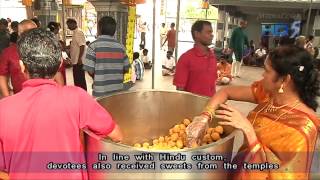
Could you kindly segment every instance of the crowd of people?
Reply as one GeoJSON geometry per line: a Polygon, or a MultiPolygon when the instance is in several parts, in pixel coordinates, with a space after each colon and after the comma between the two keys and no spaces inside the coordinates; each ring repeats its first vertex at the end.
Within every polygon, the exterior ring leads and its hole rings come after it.
{"type": "MultiPolygon", "coordinates": [[[[70,48],[67,53],[63,42],[59,41],[58,33],[60,27],[58,23],[52,22],[48,23],[48,29],[39,27],[33,20],[24,20],[18,23],[18,38],[11,42],[1,41],[1,54],[0,58],[1,76],[1,92],[4,97],[0,100],[0,179],[87,179],[86,170],[82,169],[74,172],[52,172],[46,168],[46,163],[56,161],[63,161],[85,163],[83,140],[80,135],[82,130],[89,130],[102,138],[109,137],[115,141],[119,141],[123,138],[120,129],[111,116],[95,99],[86,92],[85,85],[78,75],[83,73],[86,68],[96,81],[94,91],[97,95],[116,90],[116,86],[107,87],[106,91],[101,91],[101,87],[105,88],[103,79],[116,76],[120,79],[122,85],[124,71],[129,64],[122,46],[111,37],[115,31],[115,21],[109,17],[104,17],[99,22],[100,29],[98,39],[89,45],[85,56],[86,42],[82,32],[77,27],[76,20],[68,19],[67,24],[69,29],[74,31],[70,48]],[[119,54],[110,53],[111,57],[119,59],[122,71],[114,71],[113,75],[107,74],[100,74],[107,63],[95,62],[99,58],[103,58],[109,54],[100,51],[102,47],[96,46],[107,41],[114,42],[114,46],[119,49],[119,54]],[[70,57],[70,61],[79,79],[75,79],[75,86],[66,86],[62,76],[57,77],[64,63],[64,58],[68,59],[68,53],[70,57]],[[10,94],[9,83],[9,77],[14,91],[10,94]],[[53,153],[60,153],[58,159],[53,153]]],[[[7,21],[1,19],[0,33],[2,39],[13,37],[16,31],[10,32],[7,21]]]]}

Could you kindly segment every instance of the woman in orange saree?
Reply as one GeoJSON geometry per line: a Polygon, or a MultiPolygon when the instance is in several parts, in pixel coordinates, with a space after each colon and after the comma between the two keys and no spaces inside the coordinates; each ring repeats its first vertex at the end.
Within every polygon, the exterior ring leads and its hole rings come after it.
{"type": "Polygon", "coordinates": [[[209,122],[212,117],[218,118],[223,121],[217,122],[222,125],[232,126],[243,131],[246,138],[246,146],[241,161],[241,169],[233,179],[300,179],[309,179],[311,165],[317,137],[318,136],[319,120],[315,115],[315,111],[318,105],[315,99],[319,94],[320,85],[319,74],[315,66],[313,65],[311,56],[304,50],[294,46],[290,47],[280,47],[269,53],[265,65],[265,70],[262,81],[255,82],[250,86],[234,87],[230,86],[219,91],[212,97],[207,106],[201,115],[194,118],[192,124],[187,127],[187,134],[190,145],[199,142],[209,122]],[[253,110],[245,118],[237,109],[224,104],[228,99],[256,103],[257,107],[253,110]]]}

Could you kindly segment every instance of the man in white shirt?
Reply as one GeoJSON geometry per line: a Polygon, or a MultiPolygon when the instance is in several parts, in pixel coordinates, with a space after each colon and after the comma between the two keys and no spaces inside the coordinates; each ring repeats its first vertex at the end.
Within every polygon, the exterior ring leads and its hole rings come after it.
{"type": "Polygon", "coordinates": [[[162,45],[166,38],[167,32],[167,30],[165,26],[165,23],[162,23],[160,30],[160,46],[162,50],[162,45]]]}
{"type": "Polygon", "coordinates": [[[265,48],[261,46],[260,45],[260,49],[259,47],[255,52],[255,55],[256,63],[258,66],[262,66],[264,63],[265,57],[266,59],[267,52],[265,48]]]}
{"type": "Polygon", "coordinates": [[[258,57],[263,57],[261,56],[266,55],[266,50],[264,48],[260,47],[260,48],[255,51],[255,52],[258,57]]]}
{"type": "Polygon", "coordinates": [[[145,21],[144,23],[140,25],[141,39],[140,45],[146,46],[146,39],[147,25],[145,21]]]}
{"type": "Polygon", "coordinates": [[[172,57],[173,53],[172,51],[167,51],[167,55],[164,59],[162,63],[162,75],[164,76],[169,75],[171,76],[175,74],[175,60],[173,56],[172,57]]]}
{"type": "Polygon", "coordinates": [[[77,23],[74,19],[68,19],[67,21],[67,25],[69,29],[73,31],[72,41],[71,42],[70,47],[70,51],[71,61],[73,65],[73,69],[74,85],[82,88],[85,90],[87,90],[86,82],[85,77],[85,73],[83,69],[83,59],[85,52],[86,41],[85,38],[84,33],[78,28],[77,23]]]}

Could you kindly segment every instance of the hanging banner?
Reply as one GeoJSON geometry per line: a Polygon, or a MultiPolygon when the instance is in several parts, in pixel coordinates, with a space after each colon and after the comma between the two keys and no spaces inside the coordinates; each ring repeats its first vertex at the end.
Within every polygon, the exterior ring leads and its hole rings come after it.
{"type": "MultiPolygon", "coordinates": [[[[128,6],[128,19],[126,44],[126,52],[129,59],[130,64],[132,64],[133,60],[133,55],[134,37],[135,30],[136,12],[136,6],[128,6]]],[[[124,83],[127,83],[131,81],[132,71],[131,67],[129,71],[129,72],[124,75],[124,83]]]]}
{"type": "Polygon", "coordinates": [[[160,15],[163,16],[165,15],[165,10],[166,0],[161,0],[160,9],[160,15]]]}
{"type": "Polygon", "coordinates": [[[135,6],[137,4],[144,4],[146,0],[120,0],[120,3],[126,4],[130,6],[135,6]]]}
{"type": "Polygon", "coordinates": [[[203,9],[202,6],[200,8],[201,3],[203,3],[203,0],[195,0],[193,1],[189,1],[184,7],[181,11],[181,17],[184,18],[191,19],[189,18],[198,19],[202,19],[217,20],[219,17],[218,8],[215,7],[208,4],[208,8],[207,9],[203,9]],[[197,2],[197,1],[199,2],[199,6],[194,6],[194,1],[197,2]]]}

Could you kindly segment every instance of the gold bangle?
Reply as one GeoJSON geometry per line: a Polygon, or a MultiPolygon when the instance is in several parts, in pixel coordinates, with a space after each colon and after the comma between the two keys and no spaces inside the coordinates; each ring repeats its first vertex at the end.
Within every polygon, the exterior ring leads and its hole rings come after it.
{"type": "Polygon", "coordinates": [[[212,119],[215,113],[214,112],[214,108],[210,107],[211,106],[206,106],[204,110],[203,111],[203,112],[207,112],[210,113],[211,117],[212,119]]]}
{"type": "Polygon", "coordinates": [[[214,112],[214,108],[210,107],[211,106],[206,106],[204,111],[209,111],[207,112],[213,113],[214,112]]]}
{"type": "Polygon", "coordinates": [[[212,113],[211,113],[207,111],[203,111],[201,114],[208,116],[209,120],[210,122],[212,118],[213,118],[212,113]]]}

